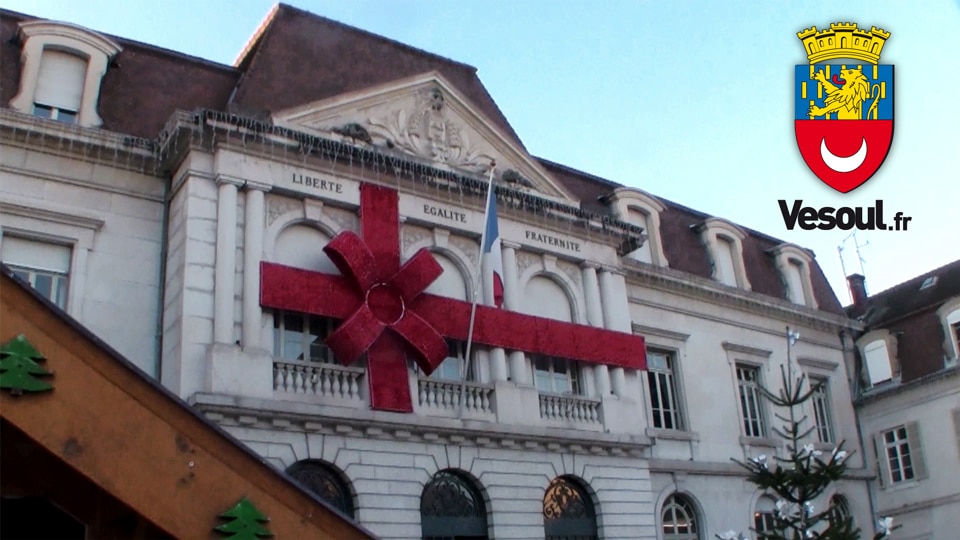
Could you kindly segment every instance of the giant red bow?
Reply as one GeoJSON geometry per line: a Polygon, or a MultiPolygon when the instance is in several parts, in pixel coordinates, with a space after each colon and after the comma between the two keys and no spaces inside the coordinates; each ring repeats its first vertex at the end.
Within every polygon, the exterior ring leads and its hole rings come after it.
{"type": "Polygon", "coordinates": [[[344,276],[350,279],[361,296],[361,303],[349,318],[326,339],[326,344],[340,361],[348,364],[353,362],[371,347],[387,329],[402,337],[416,353],[416,360],[423,370],[430,374],[448,353],[446,342],[436,329],[411,309],[409,304],[444,271],[427,250],[421,249],[392,276],[380,275],[373,254],[364,242],[354,233],[348,231],[339,234],[323,249],[344,276]]]}

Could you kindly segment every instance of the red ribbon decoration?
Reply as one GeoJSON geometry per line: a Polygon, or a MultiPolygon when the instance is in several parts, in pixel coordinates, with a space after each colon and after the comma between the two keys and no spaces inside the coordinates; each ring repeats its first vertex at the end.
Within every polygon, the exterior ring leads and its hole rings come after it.
{"type": "Polygon", "coordinates": [[[394,332],[413,348],[418,365],[429,374],[444,360],[448,352],[445,340],[431,325],[409,308],[409,304],[444,272],[427,250],[421,249],[391,277],[378,275],[373,254],[356,234],[347,231],[338,235],[323,249],[344,276],[348,276],[363,296],[363,301],[353,314],[326,339],[326,345],[332,349],[336,357],[346,364],[352,363],[371,347],[378,338],[388,329],[394,332]]]}
{"type": "MultiPolygon", "coordinates": [[[[349,230],[339,234],[323,249],[343,275],[331,275],[265,262],[261,262],[261,305],[266,308],[287,310],[344,320],[326,341],[340,362],[350,365],[366,352],[371,408],[399,412],[413,412],[405,351],[413,352],[414,361],[429,375],[447,355],[446,338],[466,340],[471,303],[422,293],[442,272],[442,268],[427,250],[422,249],[400,267],[398,195],[395,190],[362,183],[360,193],[362,239],[349,230]]],[[[484,345],[641,370],[646,368],[644,339],[637,335],[542,318],[484,306],[477,306],[474,341],[484,345]]]]}

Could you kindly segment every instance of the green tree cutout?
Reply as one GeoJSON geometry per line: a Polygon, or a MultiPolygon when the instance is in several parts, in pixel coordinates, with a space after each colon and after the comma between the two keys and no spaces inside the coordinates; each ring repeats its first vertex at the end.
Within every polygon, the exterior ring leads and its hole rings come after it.
{"type": "Polygon", "coordinates": [[[52,389],[52,385],[35,377],[42,376],[49,376],[53,374],[42,367],[37,363],[45,360],[44,356],[29,343],[24,335],[22,333],[0,347],[0,389],[9,389],[12,395],[21,395],[25,392],[37,392],[48,391],[52,389]]]}
{"type": "Polygon", "coordinates": [[[226,540],[254,540],[274,536],[271,532],[261,524],[270,520],[258,510],[245,496],[233,507],[219,516],[221,518],[231,520],[213,529],[218,532],[230,535],[226,540]]]}

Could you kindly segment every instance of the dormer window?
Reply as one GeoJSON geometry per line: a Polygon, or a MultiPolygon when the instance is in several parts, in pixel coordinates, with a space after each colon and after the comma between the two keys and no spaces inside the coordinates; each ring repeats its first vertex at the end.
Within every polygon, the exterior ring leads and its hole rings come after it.
{"type": "Polygon", "coordinates": [[[938,317],[942,323],[943,333],[945,337],[943,348],[947,365],[956,365],[960,355],[960,297],[955,297],[946,301],[937,311],[938,317]]]}
{"type": "Polygon", "coordinates": [[[796,304],[817,308],[817,303],[813,291],[811,279],[811,269],[813,262],[812,256],[806,251],[792,244],[782,244],[769,251],[774,257],[784,285],[787,299],[796,304]]]}
{"type": "Polygon", "coordinates": [[[666,208],[657,198],[634,188],[621,187],[615,190],[607,199],[612,206],[617,218],[628,223],[642,227],[648,238],[640,247],[626,254],[625,258],[659,266],[668,266],[668,262],[664,254],[660,230],[660,213],[666,208]]]}
{"type": "Polygon", "coordinates": [[[66,123],[90,127],[100,126],[102,121],[96,110],[99,97],[101,82],[110,60],[122,50],[115,42],[101,35],[71,24],[39,20],[20,23],[19,37],[22,43],[22,68],[19,93],[9,102],[12,108],[21,112],[66,123]]]}
{"type": "Polygon", "coordinates": [[[33,110],[33,115],[69,123],[75,123],[82,103],[82,94],[87,65],[86,59],[76,55],[52,49],[43,50],[35,92],[33,110]]]}
{"type": "Polygon", "coordinates": [[[871,386],[876,386],[880,384],[899,379],[899,365],[897,359],[897,352],[896,341],[889,331],[883,329],[870,332],[861,337],[857,342],[865,368],[867,377],[871,386]]]}
{"type": "Polygon", "coordinates": [[[746,238],[746,234],[736,226],[724,220],[717,218],[711,218],[692,227],[701,234],[701,240],[707,250],[713,266],[713,278],[729,286],[750,290],[750,284],[747,278],[743,257],[742,240],[746,238]]]}

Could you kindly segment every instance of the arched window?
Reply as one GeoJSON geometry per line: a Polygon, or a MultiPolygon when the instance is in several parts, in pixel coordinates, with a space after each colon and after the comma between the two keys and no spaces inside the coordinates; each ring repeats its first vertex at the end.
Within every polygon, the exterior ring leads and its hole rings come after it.
{"type": "Polygon", "coordinates": [[[350,518],[354,518],[354,507],[352,495],[342,475],[331,466],[316,460],[304,460],[293,464],[285,472],[305,489],[313,493],[350,518]]]}
{"type": "MultiPolygon", "coordinates": [[[[433,253],[434,258],[444,271],[424,292],[430,294],[464,301],[468,300],[468,286],[462,270],[449,257],[437,253],[433,253]]],[[[445,380],[460,381],[466,352],[466,343],[462,341],[447,339],[448,356],[431,374],[431,378],[445,380]]],[[[473,381],[477,380],[476,346],[471,352],[473,359],[470,364],[470,371],[467,375],[468,380],[473,381]]]]}
{"type": "Polygon", "coordinates": [[[546,540],[594,540],[598,538],[596,518],[596,514],[593,503],[588,493],[575,479],[561,477],[553,480],[549,485],[544,496],[543,507],[545,534],[546,540]]]}
{"type": "Polygon", "coordinates": [[[663,540],[700,540],[700,528],[694,504],[688,497],[680,494],[672,494],[664,503],[661,517],[663,536],[663,540]]]}
{"type": "Polygon", "coordinates": [[[768,496],[763,496],[758,500],[754,516],[754,529],[758,532],[763,532],[770,533],[774,532],[776,528],[775,511],[775,503],[774,499],[768,496]]]}
{"type": "Polygon", "coordinates": [[[842,523],[849,519],[852,519],[852,514],[847,499],[842,495],[836,494],[831,497],[830,504],[835,509],[837,522],[842,523]]]}
{"type": "Polygon", "coordinates": [[[482,497],[471,481],[456,471],[439,471],[424,488],[421,498],[421,506],[422,536],[424,540],[477,540],[486,539],[488,530],[485,505],[482,497]]]}

